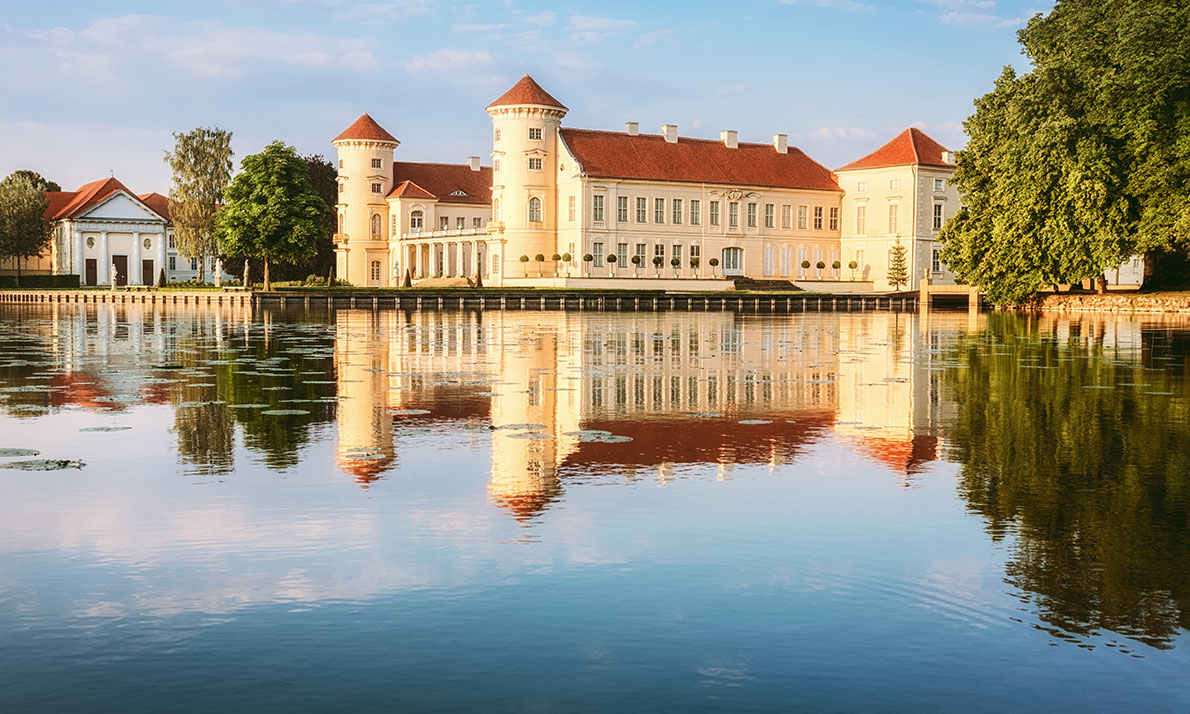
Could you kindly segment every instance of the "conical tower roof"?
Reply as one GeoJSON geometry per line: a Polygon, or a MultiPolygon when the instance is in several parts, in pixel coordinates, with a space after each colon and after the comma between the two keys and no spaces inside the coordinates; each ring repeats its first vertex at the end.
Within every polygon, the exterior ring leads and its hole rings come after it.
{"type": "Polygon", "coordinates": [[[515,85],[487,107],[488,109],[501,106],[524,105],[532,105],[559,108],[566,112],[567,108],[542,88],[533,78],[526,74],[515,85]]]}
{"type": "Polygon", "coordinates": [[[390,134],[365,112],[357,120],[334,139],[332,143],[344,140],[352,140],[373,141],[399,144],[399,141],[390,134]]]}

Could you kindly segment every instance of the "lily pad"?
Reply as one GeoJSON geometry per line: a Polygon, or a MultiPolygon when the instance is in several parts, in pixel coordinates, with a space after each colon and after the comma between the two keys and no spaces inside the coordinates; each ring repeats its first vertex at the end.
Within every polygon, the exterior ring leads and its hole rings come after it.
{"type": "Polygon", "coordinates": [[[0,457],[16,457],[35,456],[41,453],[37,450],[21,448],[0,448],[0,457]]]}
{"type": "Polygon", "coordinates": [[[71,469],[81,469],[86,465],[79,460],[45,459],[18,461],[0,464],[0,468],[28,471],[49,471],[71,469]]]}
{"type": "Polygon", "coordinates": [[[274,416],[307,415],[311,413],[308,410],[298,409],[269,409],[261,412],[264,415],[274,416]]]}
{"type": "Polygon", "coordinates": [[[493,430],[533,431],[538,431],[548,428],[547,425],[535,423],[516,423],[504,425],[493,426],[493,430]]]}
{"type": "Polygon", "coordinates": [[[621,435],[605,434],[603,435],[592,435],[580,437],[578,441],[589,443],[624,443],[632,441],[632,437],[621,435]]]}
{"type": "Polygon", "coordinates": [[[107,426],[100,426],[84,427],[79,429],[80,432],[112,432],[129,430],[133,427],[121,425],[109,425],[107,426]]]}
{"type": "Polygon", "coordinates": [[[757,419],[745,419],[737,422],[742,425],[763,425],[770,424],[773,422],[771,420],[757,419]]]}
{"type": "Polygon", "coordinates": [[[599,430],[578,430],[576,431],[571,431],[563,433],[566,436],[575,436],[579,437],[598,436],[606,436],[611,435],[611,431],[599,430]]]}
{"type": "Polygon", "coordinates": [[[430,411],[425,409],[393,409],[388,411],[389,415],[400,416],[425,415],[430,413],[430,411]]]}
{"type": "Polygon", "coordinates": [[[543,440],[552,438],[551,434],[547,434],[538,432],[516,432],[507,435],[508,438],[523,439],[538,439],[543,440]]]}

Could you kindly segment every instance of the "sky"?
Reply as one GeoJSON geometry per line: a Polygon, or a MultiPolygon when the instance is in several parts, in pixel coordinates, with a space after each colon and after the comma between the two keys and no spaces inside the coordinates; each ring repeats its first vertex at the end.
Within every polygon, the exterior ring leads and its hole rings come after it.
{"type": "Polygon", "coordinates": [[[605,2],[564,4],[511,0],[487,3],[434,0],[224,0],[20,3],[4,0],[0,35],[0,177],[20,168],[33,169],[69,190],[113,174],[136,192],[168,192],[170,175],[163,156],[173,145],[172,133],[207,125],[232,130],[236,162],[278,138],[305,154],[335,155],[330,140],[365,111],[401,141],[397,160],[463,162],[472,154],[490,162],[492,124],[484,108],[527,72],[570,109],[563,126],[621,131],[625,121],[640,121],[641,131],[656,132],[661,124],[678,124],[680,135],[716,139],[721,129],[737,129],[741,141],[769,142],[776,132],[831,169],[869,153],[909,125],[919,127],[952,150],[965,144],[962,123],[1005,65],[1028,69],[1015,34],[1034,14],[1049,12],[1053,0],[734,0],[730,2],[605,2]]]}

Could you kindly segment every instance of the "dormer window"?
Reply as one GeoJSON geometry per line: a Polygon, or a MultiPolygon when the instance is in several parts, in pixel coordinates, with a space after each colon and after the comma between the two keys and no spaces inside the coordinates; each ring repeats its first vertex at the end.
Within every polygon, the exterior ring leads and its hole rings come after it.
{"type": "Polygon", "coordinates": [[[542,140],[542,129],[538,127],[532,127],[528,129],[528,136],[529,140],[542,140]]]}
{"type": "Polygon", "coordinates": [[[468,194],[462,190],[461,189],[457,189],[449,194],[451,196],[467,196],[468,194]]]}
{"type": "Polygon", "coordinates": [[[371,167],[374,169],[383,169],[382,159],[377,158],[373,158],[371,161],[371,167]]]}

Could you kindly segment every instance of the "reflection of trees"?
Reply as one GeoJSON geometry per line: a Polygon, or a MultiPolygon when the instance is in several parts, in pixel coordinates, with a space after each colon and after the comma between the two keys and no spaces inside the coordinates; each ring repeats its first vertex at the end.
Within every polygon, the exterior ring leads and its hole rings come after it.
{"type": "Polygon", "coordinates": [[[178,451],[181,462],[206,466],[216,473],[226,473],[232,471],[234,448],[234,422],[225,404],[205,403],[199,405],[174,407],[174,430],[178,438],[178,451]]]}
{"type": "Polygon", "coordinates": [[[958,413],[949,437],[962,470],[960,489],[970,508],[984,516],[995,539],[1012,530],[1017,537],[1007,569],[1008,580],[1038,606],[1042,620],[1059,631],[1083,636],[1105,628],[1157,647],[1168,647],[1180,628],[1190,627],[1190,456],[1190,411],[1186,384],[1167,373],[1109,359],[1095,348],[1076,349],[1032,332],[1013,316],[991,316],[987,335],[1003,336],[994,346],[975,338],[957,347],[961,367],[949,371],[943,381],[944,397],[957,404],[958,413]],[[1101,390],[1090,385],[1147,384],[1101,390]],[[1149,391],[1178,393],[1177,397],[1144,394],[1149,391]]]}

